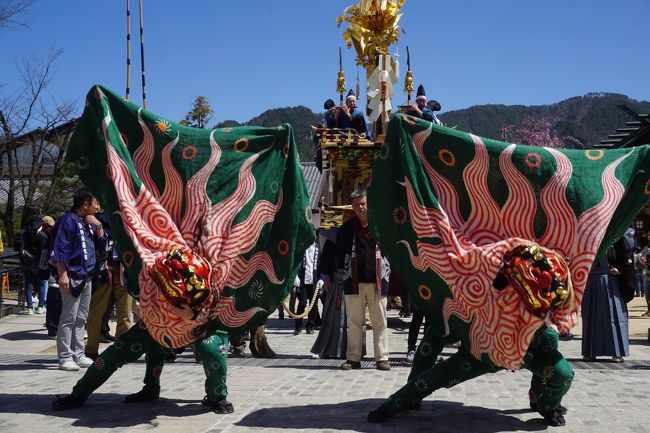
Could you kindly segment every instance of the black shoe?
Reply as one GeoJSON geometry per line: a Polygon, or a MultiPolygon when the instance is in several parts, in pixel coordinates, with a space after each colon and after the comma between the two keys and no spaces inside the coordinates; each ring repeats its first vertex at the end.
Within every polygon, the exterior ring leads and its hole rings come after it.
{"type": "Polygon", "coordinates": [[[380,423],[385,421],[393,417],[393,416],[390,412],[386,406],[382,405],[379,408],[373,411],[369,412],[368,417],[367,415],[367,420],[372,423],[380,423]]]}
{"type": "Polygon", "coordinates": [[[295,335],[299,335],[301,333],[301,329],[295,329],[293,334],[295,335]]]}
{"type": "Polygon", "coordinates": [[[306,329],[306,333],[309,334],[314,334],[314,330],[313,327],[309,327],[309,325],[306,329]]]}
{"type": "Polygon", "coordinates": [[[65,397],[59,398],[52,403],[52,410],[66,410],[82,406],[84,401],[78,398],[72,394],[70,394],[65,397]]]}
{"type": "Polygon", "coordinates": [[[387,371],[391,369],[391,367],[388,361],[384,360],[385,361],[378,361],[376,362],[376,366],[377,370],[387,371]]]}
{"type": "Polygon", "coordinates": [[[221,414],[229,414],[234,412],[234,408],[232,404],[225,399],[221,399],[215,402],[209,400],[208,396],[205,396],[202,402],[202,404],[211,408],[214,413],[221,414]]]}
{"type": "Polygon", "coordinates": [[[102,333],[100,336],[100,340],[99,338],[100,343],[109,343],[114,341],[115,339],[116,338],[107,333],[102,333]]]}
{"type": "Polygon", "coordinates": [[[560,411],[554,410],[544,412],[540,414],[544,417],[549,426],[565,426],[566,422],[563,415],[558,412],[560,411]]]}
{"type": "Polygon", "coordinates": [[[158,400],[160,394],[144,389],[143,389],[138,392],[133,394],[127,395],[123,400],[124,403],[138,403],[158,400]]]}
{"type": "MultiPolygon", "coordinates": [[[[562,405],[560,404],[556,409],[555,407],[555,412],[559,413],[561,415],[566,415],[566,414],[568,411],[568,409],[562,405]]],[[[531,410],[537,411],[538,410],[537,405],[537,403],[531,402],[530,405],[531,410]]]]}
{"type": "Polygon", "coordinates": [[[361,369],[361,365],[360,361],[355,361],[346,360],[346,362],[339,367],[343,370],[361,369]]]}

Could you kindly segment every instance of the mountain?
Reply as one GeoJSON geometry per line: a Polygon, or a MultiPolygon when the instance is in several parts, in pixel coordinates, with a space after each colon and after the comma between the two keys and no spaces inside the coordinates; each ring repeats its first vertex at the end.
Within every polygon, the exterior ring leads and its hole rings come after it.
{"type": "Polygon", "coordinates": [[[232,120],[227,120],[216,125],[217,128],[226,127],[252,125],[269,127],[270,126],[277,126],[284,123],[289,123],[294,129],[295,140],[297,144],[301,161],[313,161],[314,152],[311,134],[311,127],[317,125],[321,119],[321,115],[313,112],[308,108],[304,106],[277,108],[268,110],[248,121],[242,124],[232,120]]]}
{"type": "MultiPolygon", "coordinates": [[[[558,136],[571,136],[578,140],[584,147],[591,147],[633,119],[615,106],[623,103],[638,113],[650,113],[650,102],[634,100],[625,95],[610,93],[590,93],[586,95],[570,98],[554,104],[529,106],[521,105],[501,105],[493,104],[472,106],[466,109],[451,111],[438,115],[439,119],[447,126],[453,127],[482,136],[495,139],[501,139],[501,129],[507,126],[519,125],[524,118],[546,119],[551,125],[558,136]]],[[[317,125],[322,115],[302,106],[270,109],[242,124],[232,120],[225,120],[214,127],[222,127],[248,125],[275,126],[286,122],[293,126],[301,160],[313,161],[313,144],[311,138],[311,127],[317,125]]]]}
{"type": "Polygon", "coordinates": [[[650,113],[650,102],[634,100],[625,95],[610,93],[590,93],[583,96],[570,98],[552,105],[538,105],[534,106],[514,105],[510,106],[502,105],[478,105],[465,109],[452,111],[441,114],[437,117],[446,125],[482,136],[495,139],[501,139],[501,129],[506,126],[520,124],[521,120],[526,117],[543,118],[550,122],[555,133],[559,136],[571,136],[575,138],[585,147],[591,147],[609,135],[615,133],[616,129],[625,126],[625,122],[635,120],[615,106],[619,104],[625,104],[637,113],[650,113]]]}

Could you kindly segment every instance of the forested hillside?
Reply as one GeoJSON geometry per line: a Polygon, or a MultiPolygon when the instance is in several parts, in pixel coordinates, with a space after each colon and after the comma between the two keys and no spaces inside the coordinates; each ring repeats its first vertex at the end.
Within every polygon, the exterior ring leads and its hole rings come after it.
{"type": "MultiPolygon", "coordinates": [[[[521,124],[522,119],[529,118],[542,119],[549,122],[558,136],[572,136],[585,147],[591,147],[614,132],[632,118],[616,107],[617,104],[625,104],[639,113],[650,113],[650,101],[637,101],[624,95],[609,93],[591,93],[584,96],[575,97],[550,105],[525,106],[521,105],[478,105],[437,115],[445,125],[490,138],[501,139],[501,132],[504,127],[521,124]]],[[[293,126],[301,160],[311,162],[313,155],[313,145],[311,139],[311,127],[317,125],[321,117],[321,113],[314,113],[306,106],[270,109],[242,125],[230,119],[220,123],[216,127],[247,125],[276,126],[286,122],[293,126]]]]}
{"type": "Polygon", "coordinates": [[[310,109],[304,106],[278,108],[267,110],[258,116],[243,124],[230,120],[219,123],[216,127],[227,127],[247,125],[268,126],[277,126],[287,122],[294,128],[295,139],[298,146],[300,157],[302,161],[313,161],[313,143],[311,137],[312,126],[316,126],[320,120],[320,114],[313,113],[310,109]]]}
{"type": "Polygon", "coordinates": [[[615,106],[623,103],[638,113],[650,113],[650,101],[636,101],[624,95],[608,93],[591,93],[584,96],[571,98],[552,105],[527,106],[519,105],[508,106],[504,105],[480,105],[461,110],[444,113],[438,116],[445,125],[453,127],[479,135],[500,140],[502,127],[510,125],[517,125],[525,117],[542,117],[550,122],[558,136],[573,136],[585,147],[591,147],[614,132],[619,127],[623,127],[627,121],[635,120],[615,106]]]}

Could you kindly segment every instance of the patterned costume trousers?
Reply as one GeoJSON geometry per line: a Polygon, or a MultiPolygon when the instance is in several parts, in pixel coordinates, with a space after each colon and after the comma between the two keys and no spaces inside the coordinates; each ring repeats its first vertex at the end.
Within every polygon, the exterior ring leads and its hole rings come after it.
{"type": "MultiPolygon", "coordinates": [[[[440,338],[430,326],[424,336],[415,356],[407,384],[391,396],[383,405],[393,414],[412,408],[424,398],[441,387],[449,388],[465,381],[487,373],[493,373],[502,369],[477,359],[466,349],[461,346],[456,354],[443,361],[437,360],[445,344],[453,341],[448,338],[440,338]]],[[[523,362],[522,367],[534,373],[530,394],[536,403],[539,412],[555,409],[560,405],[562,398],[570,387],[574,374],[566,360],[557,349],[558,334],[547,328],[542,328],[536,333],[523,362]]]]}
{"type": "MultiPolygon", "coordinates": [[[[138,323],[120,336],[114,343],[101,353],[74,387],[72,393],[76,397],[85,401],[89,395],[106,382],[117,369],[128,363],[135,361],[145,354],[146,368],[143,389],[152,395],[158,395],[160,391],[160,377],[164,363],[164,356],[172,351],[161,346],[149,335],[142,323],[138,323]]],[[[222,331],[216,331],[210,336],[196,342],[196,350],[202,362],[206,377],[205,388],[209,401],[217,401],[223,399],[227,396],[226,378],[227,374],[227,352],[228,338],[226,333],[222,331]]]]}

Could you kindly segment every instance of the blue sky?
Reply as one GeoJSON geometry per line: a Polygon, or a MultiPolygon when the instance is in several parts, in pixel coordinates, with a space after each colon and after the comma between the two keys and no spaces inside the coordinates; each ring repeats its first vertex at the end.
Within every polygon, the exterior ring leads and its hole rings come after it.
{"type": "MultiPolygon", "coordinates": [[[[407,0],[400,23],[405,31],[398,44],[404,71],[406,46],[410,47],[414,81],[425,85],[428,97],[441,102],[443,112],[479,104],[548,104],[590,92],[613,92],[626,94],[635,99],[650,100],[650,57],[647,46],[647,21],[650,16],[649,0],[547,0],[543,2],[515,0],[459,0],[453,1],[407,0]]],[[[181,120],[197,94],[206,96],[216,112],[210,124],[227,119],[246,121],[269,108],[304,105],[318,112],[326,98],[336,99],[335,86],[338,67],[338,46],[342,47],[348,88],[355,84],[354,50],[347,50],[335,18],[354,0],[242,0],[235,2],[199,0],[144,0],[145,58],[148,109],[173,120],[181,120]]],[[[58,99],[77,102],[80,113],[86,92],[96,82],[123,94],[126,80],[126,1],[40,0],[25,18],[31,26],[26,30],[0,30],[3,57],[0,63],[0,92],[6,95],[15,90],[19,83],[16,65],[23,57],[44,57],[51,47],[64,49],[56,65],[50,93],[58,99]]],[[[141,104],[138,0],[132,0],[132,65],[131,100],[141,104]]],[[[399,94],[395,103],[403,103],[407,96],[399,94]]]]}

